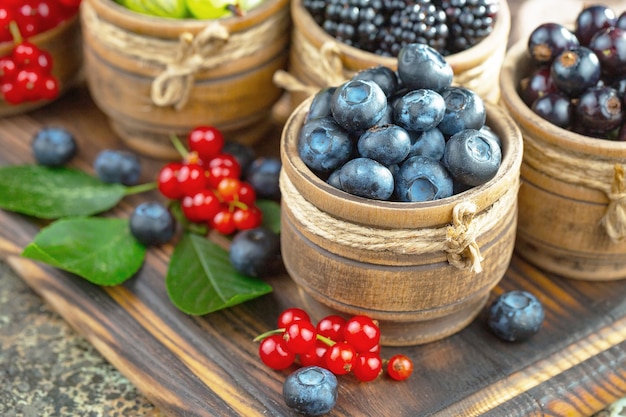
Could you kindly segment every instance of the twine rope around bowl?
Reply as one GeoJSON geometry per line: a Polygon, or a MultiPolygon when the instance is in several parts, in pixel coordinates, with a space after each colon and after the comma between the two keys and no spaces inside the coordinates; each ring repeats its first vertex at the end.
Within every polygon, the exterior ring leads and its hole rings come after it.
{"type": "Polygon", "coordinates": [[[104,46],[131,59],[145,62],[149,64],[164,67],[160,74],[156,76],[151,87],[151,101],[158,106],[172,106],[177,109],[183,108],[186,104],[193,87],[194,75],[199,72],[215,68],[254,54],[258,52],[279,38],[290,25],[288,9],[284,7],[259,24],[241,32],[229,33],[227,28],[216,21],[209,22],[204,28],[195,35],[189,32],[182,32],[177,39],[169,39],[146,36],[126,30],[99,17],[94,8],[87,3],[81,6],[81,12],[88,34],[104,46]]]}
{"type": "Polygon", "coordinates": [[[545,142],[539,143],[529,135],[525,135],[524,140],[524,159],[526,163],[534,168],[562,181],[576,185],[580,185],[603,192],[609,200],[605,214],[600,222],[610,239],[614,242],[619,242],[626,239],[626,182],[624,170],[624,165],[609,159],[589,158],[589,154],[582,154],[545,142]]]}
{"type": "Polygon", "coordinates": [[[469,270],[475,273],[481,273],[484,259],[476,242],[477,237],[491,229],[506,216],[507,212],[516,206],[519,178],[514,179],[515,184],[504,194],[490,206],[481,212],[477,212],[476,205],[470,201],[461,202],[454,207],[451,224],[436,228],[424,228],[408,229],[404,228],[390,229],[375,228],[346,221],[327,214],[313,205],[302,196],[283,170],[280,175],[280,186],[282,199],[297,220],[308,232],[325,239],[332,240],[345,246],[373,252],[385,251],[403,255],[444,252],[449,263],[462,270],[469,270]]]}

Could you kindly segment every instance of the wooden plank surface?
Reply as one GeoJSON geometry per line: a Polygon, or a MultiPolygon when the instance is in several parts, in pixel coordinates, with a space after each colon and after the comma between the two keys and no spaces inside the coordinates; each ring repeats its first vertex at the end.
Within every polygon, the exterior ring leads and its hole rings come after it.
{"type": "MultiPolygon", "coordinates": [[[[416,373],[406,382],[397,383],[383,377],[372,383],[360,383],[350,377],[340,377],[339,400],[331,416],[540,416],[588,416],[626,394],[626,282],[581,282],[545,274],[514,256],[508,271],[491,298],[505,290],[526,289],[538,295],[546,308],[546,320],[541,332],[528,342],[515,344],[500,341],[486,329],[484,311],[468,328],[442,341],[409,348],[383,348],[383,357],[402,352],[413,358],[416,373]]],[[[266,368],[258,358],[253,336],[272,328],[281,309],[300,304],[294,282],[285,274],[269,279],[274,293],[233,308],[201,317],[190,317],[177,310],[168,300],[163,281],[172,247],[150,249],[146,264],[136,276],[120,287],[100,288],[61,271],[21,258],[19,253],[38,231],[38,224],[26,216],[0,211],[0,256],[63,317],[168,416],[294,415],[284,405],[281,394],[284,377],[296,367],[279,373],[266,368]]],[[[26,115],[0,119],[0,165],[33,162],[29,148],[32,135],[44,125],[64,125],[76,135],[81,151],[72,165],[93,173],[92,162],[101,149],[123,147],[91,100],[85,87],[81,85],[55,104],[26,115]]],[[[129,196],[110,214],[126,216],[136,204],[157,194],[129,196]]],[[[277,154],[279,135],[275,131],[256,150],[263,154],[277,154]]],[[[162,162],[143,158],[144,180],[151,180],[162,162]]]]}

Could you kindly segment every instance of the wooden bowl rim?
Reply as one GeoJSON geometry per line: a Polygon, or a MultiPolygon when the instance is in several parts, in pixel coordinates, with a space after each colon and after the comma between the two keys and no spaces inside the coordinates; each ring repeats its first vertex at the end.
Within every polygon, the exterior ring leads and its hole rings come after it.
{"type": "Polygon", "coordinates": [[[523,142],[521,132],[510,116],[499,106],[486,102],[487,114],[487,123],[501,138],[503,149],[503,156],[500,168],[494,178],[484,184],[446,198],[427,202],[403,202],[375,200],[352,195],[329,185],[310,170],[298,156],[297,143],[302,121],[314,97],[309,97],[298,106],[290,115],[283,129],[280,144],[280,153],[284,172],[287,176],[294,175],[298,177],[297,189],[311,204],[333,216],[352,222],[384,228],[404,228],[437,227],[450,223],[452,219],[452,212],[455,206],[462,202],[470,201],[476,204],[478,213],[489,207],[512,187],[518,184],[523,152],[523,142]]]}
{"type": "Polygon", "coordinates": [[[100,17],[125,29],[139,34],[161,38],[178,38],[182,32],[198,33],[212,23],[218,23],[226,28],[231,33],[244,31],[266,20],[278,10],[288,6],[288,0],[267,0],[252,9],[242,17],[228,17],[217,19],[169,18],[142,14],[128,9],[112,0],[83,0],[92,6],[100,17]]]}
{"type": "Polygon", "coordinates": [[[524,59],[528,59],[527,65],[531,63],[527,50],[527,40],[518,40],[507,52],[500,76],[501,102],[525,134],[532,132],[533,138],[540,139],[565,149],[592,155],[626,158],[626,143],[617,141],[595,138],[579,134],[559,127],[550,123],[534,113],[522,100],[517,89],[519,82],[524,75],[520,69],[524,59]]]}
{"type": "MultiPolygon", "coordinates": [[[[318,49],[326,42],[336,42],[341,52],[342,60],[359,62],[365,67],[381,65],[393,68],[397,68],[397,58],[385,57],[356,48],[336,40],[325,32],[315,21],[302,4],[302,0],[291,0],[291,14],[295,26],[304,28],[311,33],[307,37],[318,49]]],[[[449,55],[445,57],[452,67],[455,73],[463,72],[475,66],[488,57],[507,39],[511,25],[510,9],[506,0],[501,0],[497,19],[492,33],[477,44],[464,51],[449,55]]]]}

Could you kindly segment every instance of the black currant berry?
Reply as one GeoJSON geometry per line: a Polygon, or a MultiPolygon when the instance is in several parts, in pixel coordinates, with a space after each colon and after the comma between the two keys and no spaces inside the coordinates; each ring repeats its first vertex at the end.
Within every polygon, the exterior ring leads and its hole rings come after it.
{"type": "Polygon", "coordinates": [[[551,66],[551,74],[553,81],[561,91],[573,98],[578,96],[588,88],[595,86],[600,79],[601,75],[601,67],[600,62],[595,53],[588,48],[584,47],[578,47],[578,48],[566,51],[557,56],[551,66]]]}
{"type": "Polygon", "coordinates": [[[594,87],[587,90],[580,96],[576,108],[576,116],[582,127],[588,131],[596,133],[605,134],[619,127],[623,121],[623,115],[621,103],[617,90],[606,86],[604,87],[594,87]]]}
{"type": "Polygon", "coordinates": [[[549,64],[560,54],[565,51],[579,47],[579,42],[575,34],[562,25],[557,23],[544,23],[535,28],[529,37],[527,47],[531,57],[537,64],[549,64]]]}
{"type": "Polygon", "coordinates": [[[584,8],[577,16],[574,32],[582,45],[587,46],[594,35],[600,30],[606,28],[615,26],[617,22],[617,18],[613,10],[606,6],[597,4],[584,8]]]}

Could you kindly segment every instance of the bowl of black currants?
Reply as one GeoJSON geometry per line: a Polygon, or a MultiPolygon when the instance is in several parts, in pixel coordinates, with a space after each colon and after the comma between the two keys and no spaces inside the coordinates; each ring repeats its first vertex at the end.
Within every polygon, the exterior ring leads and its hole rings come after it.
{"type": "Polygon", "coordinates": [[[516,250],[530,262],[546,270],[570,278],[588,280],[610,280],[626,278],[626,187],[624,173],[626,155],[626,13],[619,14],[604,5],[588,5],[580,11],[572,25],[549,22],[541,24],[508,51],[500,78],[502,95],[501,103],[520,127],[524,140],[524,154],[521,172],[523,185],[519,194],[519,217],[516,250]]]}
{"type": "Polygon", "coordinates": [[[483,307],[491,290],[503,277],[513,251],[517,212],[517,194],[522,153],[522,136],[512,119],[500,108],[483,100],[475,91],[453,84],[453,71],[442,55],[428,45],[410,43],[399,53],[397,70],[382,66],[367,68],[337,86],[325,88],[299,105],[286,122],[281,139],[281,243],[285,268],[300,290],[304,303],[313,315],[340,314],[365,314],[379,321],[383,344],[400,346],[427,343],[451,335],[468,325],[483,307]]]}

